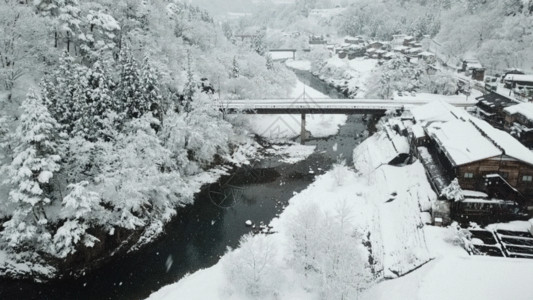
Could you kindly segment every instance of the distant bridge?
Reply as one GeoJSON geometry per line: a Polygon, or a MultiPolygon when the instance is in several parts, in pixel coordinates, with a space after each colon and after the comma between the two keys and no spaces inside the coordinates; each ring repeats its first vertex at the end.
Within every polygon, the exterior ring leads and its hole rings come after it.
{"type": "Polygon", "coordinates": [[[291,59],[296,59],[296,54],[298,51],[309,52],[310,52],[310,49],[299,49],[301,50],[290,48],[286,48],[284,49],[269,49],[268,51],[271,56],[274,60],[283,60],[293,58],[291,59]]]}
{"type": "MultiPolygon", "coordinates": [[[[265,99],[231,100],[217,100],[216,104],[220,109],[226,113],[263,114],[301,114],[301,142],[304,143],[305,137],[306,114],[383,114],[387,111],[399,111],[406,110],[429,103],[431,101],[409,101],[393,100],[371,99],[342,99],[320,98],[306,98],[303,96],[296,99],[265,99]]],[[[452,105],[457,107],[466,108],[475,106],[475,102],[468,102],[448,102],[452,105]]]]}

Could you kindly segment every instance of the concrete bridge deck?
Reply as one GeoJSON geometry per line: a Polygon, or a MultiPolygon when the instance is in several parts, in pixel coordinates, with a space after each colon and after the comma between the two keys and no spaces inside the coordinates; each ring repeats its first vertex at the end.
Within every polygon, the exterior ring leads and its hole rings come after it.
{"type": "MultiPolygon", "coordinates": [[[[374,99],[336,99],[326,98],[322,99],[312,98],[302,98],[293,99],[265,99],[231,100],[216,100],[215,102],[221,110],[227,113],[262,114],[301,114],[301,143],[305,144],[306,126],[306,114],[383,114],[388,111],[395,111],[408,110],[428,103],[431,101],[405,101],[374,99]]],[[[466,108],[475,106],[475,102],[459,102],[448,102],[457,107],[466,108]]]]}

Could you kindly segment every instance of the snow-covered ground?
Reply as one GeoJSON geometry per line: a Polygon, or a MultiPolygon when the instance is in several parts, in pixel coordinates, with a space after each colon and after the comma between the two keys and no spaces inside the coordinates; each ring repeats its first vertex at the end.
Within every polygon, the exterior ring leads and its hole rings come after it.
{"type": "Polygon", "coordinates": [[[533,291],[530,287],[530,279],[533,275],[533,260],[525,259],[506,258],[475,256],[470,256],[458,245],[451,230],[446,228],[428,226],[424,228],[426,239],[430,253],[437,258],[414,272],[397,279],[384,281],[371,288],[362,295],[363,300],[407,299],[428,300],[443,300],[447,299],[466,300],[480,299],[487,300],[496,300],[503,299],[524,300],[533,298],[533,291]]]}
{"type": "MultiPolygon", "coordinates": [[[[269,140],[276,141],[283,141],[289,138],[293,138],[299,136],[301,131],[301,116],[292,114],[290,115],[286,114],[284,115],[252,115],[244,116],[248,121],[252,132],[269,140]]],[[[310,132],[313,137],[325,137],[334,135],[338,132],[339,126],[344,125],[348,117],[345,115],[338,115],[308,114],[306,117],[306,130],[310,132]]],[[[322,93],[306,85],[299,80],[288,98],[301,101],[305,92],[306,101],[312,103],[313,99],[323,99],[329,97],[322,93]]]]}
{"type": "Polygon", "coordinates": [[[305,71],[310,71],[311,69],[311,65],[312,65],[311,61],[307,60],[298,60],[288,59],[285,64],[289,67],[295,69],[305,71]]]}
{"type": "Polygon", "coordinates": [[[316,146],[314,145],[307,145],[292,144],[288,145],[274,145],[266,152],[273,155],[277,155],[281,156],[280,161],[287,163],[293,164],[300,161],[304,160],[312,154],[315,150],[316,146]]]}

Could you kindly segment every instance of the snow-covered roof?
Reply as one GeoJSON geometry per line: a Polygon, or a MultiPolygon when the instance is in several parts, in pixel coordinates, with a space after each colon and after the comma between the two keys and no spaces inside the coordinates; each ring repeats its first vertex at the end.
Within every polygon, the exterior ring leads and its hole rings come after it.
{"type": "Polygon", "coordinates": [[[497,156],[502,154],[501,150],[489,140],[484,137],[472,123],[457,119],[432,126],[428,130],[431,135],[437,142],[453,165],[459,166],[497,156]]]}
{"type": "Polygon", "coordinates": [[[529,120],[533,120],[533,103],[521,103],[516,105],[515,105],[504,108],[504,111],[512,115],[515,114],[519,114],[523,116],[529,120]]]}
{"type": "Polygon", "coordinates": [[[533,75],[529,75],[513,74],[508,74],[505,78],[505,80],[510,81],[529,82],[533,83],[533,75]]]}
{"type": "Polygon", "coordinates": [[[422,138],[426,136],[425,132],[423,128],[423,127],[418,124],[414,124],[411,128],[411,129],[413,133],[415,138],[422,138]]]}
{"type": "Polygon", "coordinates": [[[439,101],[433,101],[429,103],[412,109],[411,108],[411,112],[416,121],[424,126],[424,125],[428,125],[434,122],[446,122],[451,121],[457,119],[450,111],[446,106],[445,102],[439,101]]]}
{"type": "Polygon", "coordinates": [[[428,133],[436,140],[454,165],[458,166],[493,157],[505,155],[528,164],[533,165],[533,153],[516,139],[506,132],[495,128],[486,122],[470,115],[463,110],[459,109],[441,101],[437,101],[416,108],[412,110],[413,115],[417,123],[427,128],[428,133]]]}
{"type": "Polygon", "coordinates": [[[427,51],[424,51],[418,54],[421,56],[429,57],[431,56],[435,56],[435,54],[427,51]]]}
{"type": "Polygon", "coordinates": [[[488,123],[482,120],[472,117],[471,116],[471,121],[482,131],[484,135],[503,150],[505,155],[526,163],[532,165],[533,165],[533,154],[530,150],[517,140],[508,133],[504,131],[497,129],[493,127],[488,123]]]}
{"type": "Polygon", "coordinates": [[[482,64],[476,61],[472,61],[474,62],[467,62],[467,69],[481,69],[484,67],[481,65],[482,64]]]}

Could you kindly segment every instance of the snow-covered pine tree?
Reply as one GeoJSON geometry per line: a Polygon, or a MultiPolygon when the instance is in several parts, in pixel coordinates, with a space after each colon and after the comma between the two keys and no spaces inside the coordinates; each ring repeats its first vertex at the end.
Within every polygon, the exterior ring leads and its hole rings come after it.
{"type": "Polygon", "coordinates": [[[52,116],[58,121],[64,131],[69,134],[73,131],[74,126],[81,117],[85,114],[87,103],[86,99],[87,81],[85,75],[88,71],[87,68],[76,63],[74,58],[67,53],[65,51],[60,58],[58,68],[49,75],[44,78],[41,84],[43,92],[43,102],[47,107],[52,116]]]}
{"type": "Polygon", "coordinates": [[[232,68],[230,74],[230,78],[238,78],[240,75],[240,69],[236,56],[234,56],[232,63],[232,68]]]}
{"type": "Polygon", "coordinates": [[[183,89],[183,92],[185,103],[183,103],[185,111],[189,111],[190,109],[190,102],[192,101],[193,97],[197,90],[197,85],[194,78],[193,68],[192,63],[192,59],[190,50],[188,50],[187,53],[187,81],[183,89]]]}
{"type": "Polygon", "coordinates": [[[90,63],[100,58],[105,54],[116,50],[116,45],[117,33],[122,29],[114,17],[102,11],[89,10],[89,11],[83,20],[84,33],[80,34],[79,38],[80,40],[80,53],[83,57],[83,60],[90,63]]]}
{"type": "Polygon", "coordinates": [[[57,230],[53,237],[53,242],[50,253],[58,257],[63,258],[70,254],[75,252],[77,244],[81,242],[87,247],[92,247],[98,239],[85,231],[93,226],[97,224],[98,220],[105,220],[106,211],[101,205],[101,199],[98,193],[88,190],[87,187],[89,183],[86,180],[78,183],[69,185],[69,192],[62,202],[63,205],[61,215],[67,219],[57,230]]]}
{"type": "Polygon", "coordinates": [[[58,2],[59,14],[58,19],[59,31],[64,40],[66,44],[66,51],[69,52],[71,51],[71,44],[76,42],[77,38],[81,32],[80,28],[81,20],[81,13],[78,0],[63,0],[58,2]]]}
{"type": "Polygon", "coordinates": [[[273,70],[274,68],[274,62],[271,55],[269,54],[267,54],[266,57],[266,68],[269,70],[273,70]]]}
{"type": "Polygon", "coordinates": [[[34,92],[30,92],[21,107],[23,112],[20,124],[17,129],[14,138],[17,145],[14,151],[14,159],[8,168],[9,176],[9,183],[14,186],[9,194],[10,200],[16,207],[10,220],[4,223],[4,229],[1,233],[1,237],[10,247],[28,249],[47,250],[51,237],[48,224],[47,210],[55,199],[53,186],[51,180],[55,173],[59,171],[61,158],[58,152],[58,132],[59,126],[57,122],[51,115],[34,92]]]}
{"type": "Polygon", "coordinates": [[[119,100],[120,105],[124,108],[120,110],[125,113],[127,118],[131,118],[138,114],[138,103],[142,96],[142,91],[140,75],[139,64],[133,56],[129,47],[127,44],[123,44],[119,58],[119,63],[121,67],[118,87],[116,91],[116,95],[119,100]]]}
{"type": "Polygon", "coordinates": [[[121,121],[121,117],[116,113],[121,111],[121,104],[113,98],[112,90],[114,86],[114,82],[112,81],[110,72],[102,61],[96,61],[93,66],[86,76],[87,80],[87,108],[80,120],[76,125],[76,133],[80,134],[90,141],[94,141],[100,138],[108,140],[114,136],[113,132],[121,121]]]}
{"type": "Polygon", "coordinates": [[[142,103],[139,106],[140,115],[136,117],[139,117],[150,110],[154,116],[159,119],[162,117],[161,106],[162,97],[159,89],[158,80],[159,75],[157,70],[151,64],[148,57],[145,57],[141,69],[141,79],[140,77],[142,91],[141,92],[142,97],[141,99],[142,103]]]}

